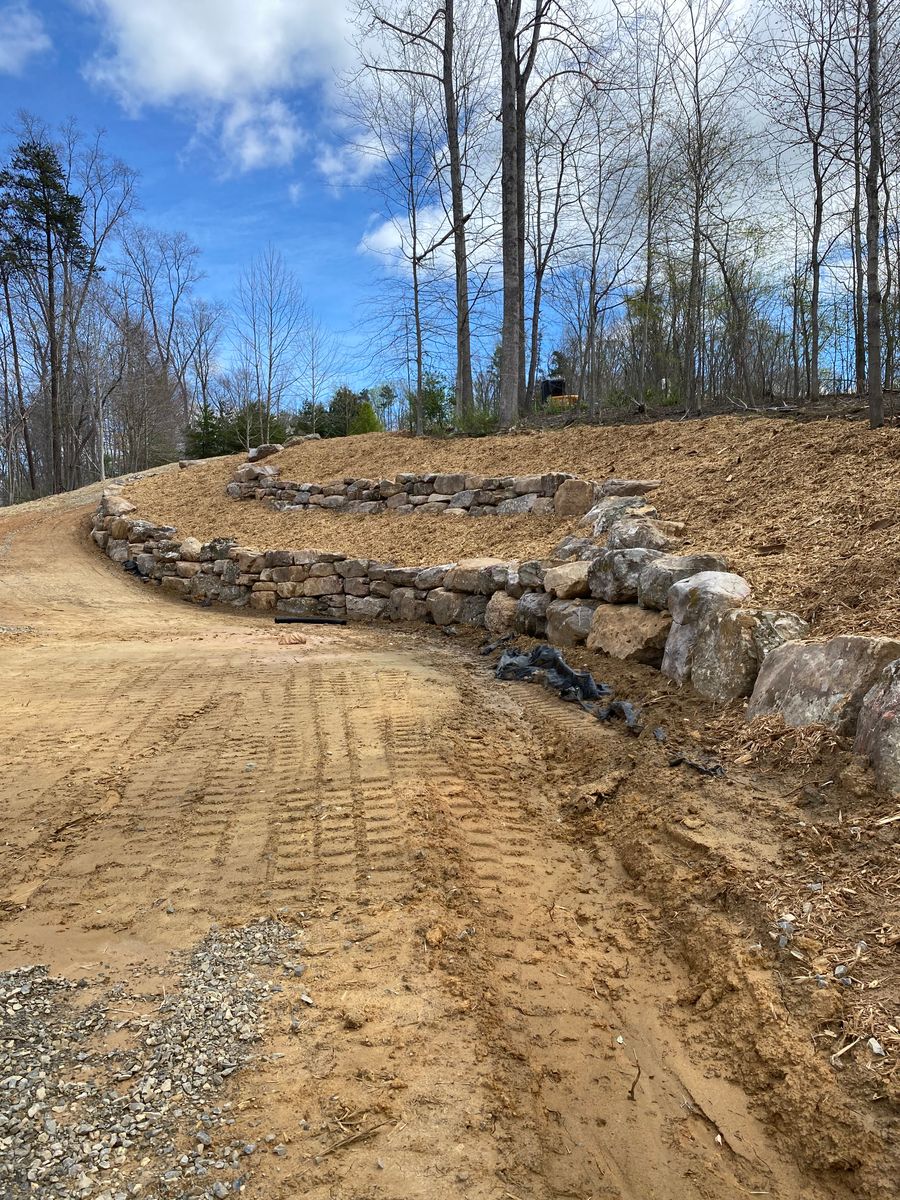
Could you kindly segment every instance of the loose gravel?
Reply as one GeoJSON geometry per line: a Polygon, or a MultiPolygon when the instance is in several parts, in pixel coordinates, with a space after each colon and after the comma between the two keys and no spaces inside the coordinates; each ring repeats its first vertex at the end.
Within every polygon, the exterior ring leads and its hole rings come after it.
{"type": "Polygon", "coordinates": [[[180,986],[151,1012],[122,1020],[123,1005],[138,1004],[146,1010],[148,999],[118,986],[93,1003],[82,1004],[88,983],[51,977],[44,966],[27,966],[0,973],[0,1199],[17,1200],[29,1196],[121,1200],[140,1195],[144,1200],[221,1199],[242,1191],[255,1153],[280,1150],[274,1133],[260,1146],[231,1137],[231,1106],[218,1095],[230,1076],[251,1061],[262,1033],[265,1003],[282,988],[273,975],[278,968],[296,974],[303,949],[298,930],[276,920],[260,920],[240,929],[212,931],[180,966],[180,986]],[[109,1049],[109,1038],[121,1040],[123,1034],[133,1045],[109,1049]]]}

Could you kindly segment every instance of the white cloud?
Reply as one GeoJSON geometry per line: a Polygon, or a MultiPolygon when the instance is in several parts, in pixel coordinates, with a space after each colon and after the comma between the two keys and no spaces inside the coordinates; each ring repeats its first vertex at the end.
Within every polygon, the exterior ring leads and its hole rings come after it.
{"type": "Polygon", "coordinates": [[[196,116],[202,128],[216,130],[222,149],[239,170],[290,163],[304,138],[296,116],[284,98],[290,92],[326,82],[348,59],[346,0],[176,0],[82,0],[101,23],[103,43],[85,72],[91,81],[112,91],[129,111],[136,112],[147,106],[183,106],[196,116]]]}
{"type": "Polygon", "coordinates": [[[0,73],[17,75],[21,73],[31,58],[48,50],[52,45],[40,16],[31,10],[25,0],[0,6],[0,29],[4,30],[0,38],[0,73]]]}
{"type": "Polygon", "coordinates": [[[242,171],[271,166],[285,166],[292,162],[298,149],[306,138],[292,110],[280,98],[262,102],[240,100],[231,105],[222,119],[220,141],[229,159],[242,171]]]}
{"type": "Polygon", "coordinates": [[[366,181],[382,162],[374,148],[370,150],[363,145],[351,144],[338,145],[322,143],[319,148],[315,160],[316,168],[330,186],[336,189],[341,187],[358,185],[366,181]]]}

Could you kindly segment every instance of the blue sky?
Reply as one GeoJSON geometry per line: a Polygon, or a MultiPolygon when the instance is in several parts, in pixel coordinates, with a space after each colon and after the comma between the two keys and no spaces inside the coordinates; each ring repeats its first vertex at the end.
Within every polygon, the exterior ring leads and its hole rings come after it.
{"type": "Polygon", "coordinates": [[[269,241],[280,249],[299,276],[312,307],[327,326],[352,336],[378,263],[358,248],[362,237],[377,219],[377,199],[364,184],[365,166],[348,141],[335,83],[337,73],[353,59],[341,0],[0,0],[0,104],[5,130],[12,126],[17,110],[24,109],[54,125],[74,116],[86,130],[106,129],[108,149],[140,172],[141,221],[168,230],[183,229],[201,247],[206,278],[200,289],[211,298],[229,300],[240,269],[269,241]]]}

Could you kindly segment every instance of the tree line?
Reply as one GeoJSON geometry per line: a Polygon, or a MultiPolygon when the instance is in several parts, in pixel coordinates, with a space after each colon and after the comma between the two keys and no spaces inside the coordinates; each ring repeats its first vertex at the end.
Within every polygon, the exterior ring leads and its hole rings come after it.
{"type": "Polygon", "coordinates": [[[849,390],[868,396],[872,425],[883,422],[883,390],[895,390],[900,362],[900,220],[897,8],[874,0],[786,0],[738,6],[731,0],[613,0],[605,13],[581,0],[358,0],[354,9],[360,65],[344,79],[347,116],[356,123],[356,152],[381,198],[382,221],[368,242],[385,260],[382,301],[371,308],[373,345],[404,360],[413,396],[434,364],[449,362],[461,427],[487,405],[507,428],[535,407],[541,373],[561,363],[591,417],[623,405],[664,404],[694,415],[724,402],[747,407],[849,390]]]}
{"type": "Polygon", "coordinates": [[[377,425],[377,414],[365,411],[366,398],[334,391],[343,367],[338,341],[309,307],[297,278],[276,248],[265,249],[239,275],[232,304],[212,303],[202,295],[200,250],[184,232],[160,230],[139,223],[137,174],[107,150],[102,135],[85,135],[73,121],[57,132],[28,116],[22,118],[10,154],[0,168],[0,502],[11,503],[170,461],[192,448],[200,453],[228,453],[268,439],[293,415],[299,430],[321,427],[334,432],[377,425]]]}

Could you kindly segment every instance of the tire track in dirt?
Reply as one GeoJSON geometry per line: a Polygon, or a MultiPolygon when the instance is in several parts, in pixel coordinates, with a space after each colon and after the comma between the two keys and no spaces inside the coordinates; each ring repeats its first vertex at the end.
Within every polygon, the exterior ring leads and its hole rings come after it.
{"type": "MultiPolygon", "coordinates": [[[[22,521],[3,564],[20,578],[0,588],[0,613],[55,624],[53,639],[10,648],[0,689],[10,720],[0,731],[0,758],[16,784],[2,799],[4,895],[12,878],[38,882],[0,926],[2,963],[49,961],[54,969],[109,980],[163,973],[171,948],[194,946],[214,924],[240,924],[274,912],[302,929],[305,952],[297,975],[285,970],[256,1066],[227,1085],[236,1135],[265,1147],[270,1133],[287,1152],[255,1155],[246,1188],[247,1200],[444,1200],[549,1200],[560,1197],[630,1200],[730,1200],[760,1190],[787,1200],[821,1200],[847,1193],[809,1188],[754,1118],[742,1093],[694,1061],[667,1009],[688,980],[647,930],[666,921],[631,885],[614,854],[599,858],[571,842],[557,810],[568,759],[551,751],[589,719],[524,685],[498,686],[460,654],[383,629],[341,630],[282,646],[264,619],[166,604],[81,544],[80,515],[54,510],[22,521]]],[[[598,762],[616,733],[595,729],[598,762]]]]}

